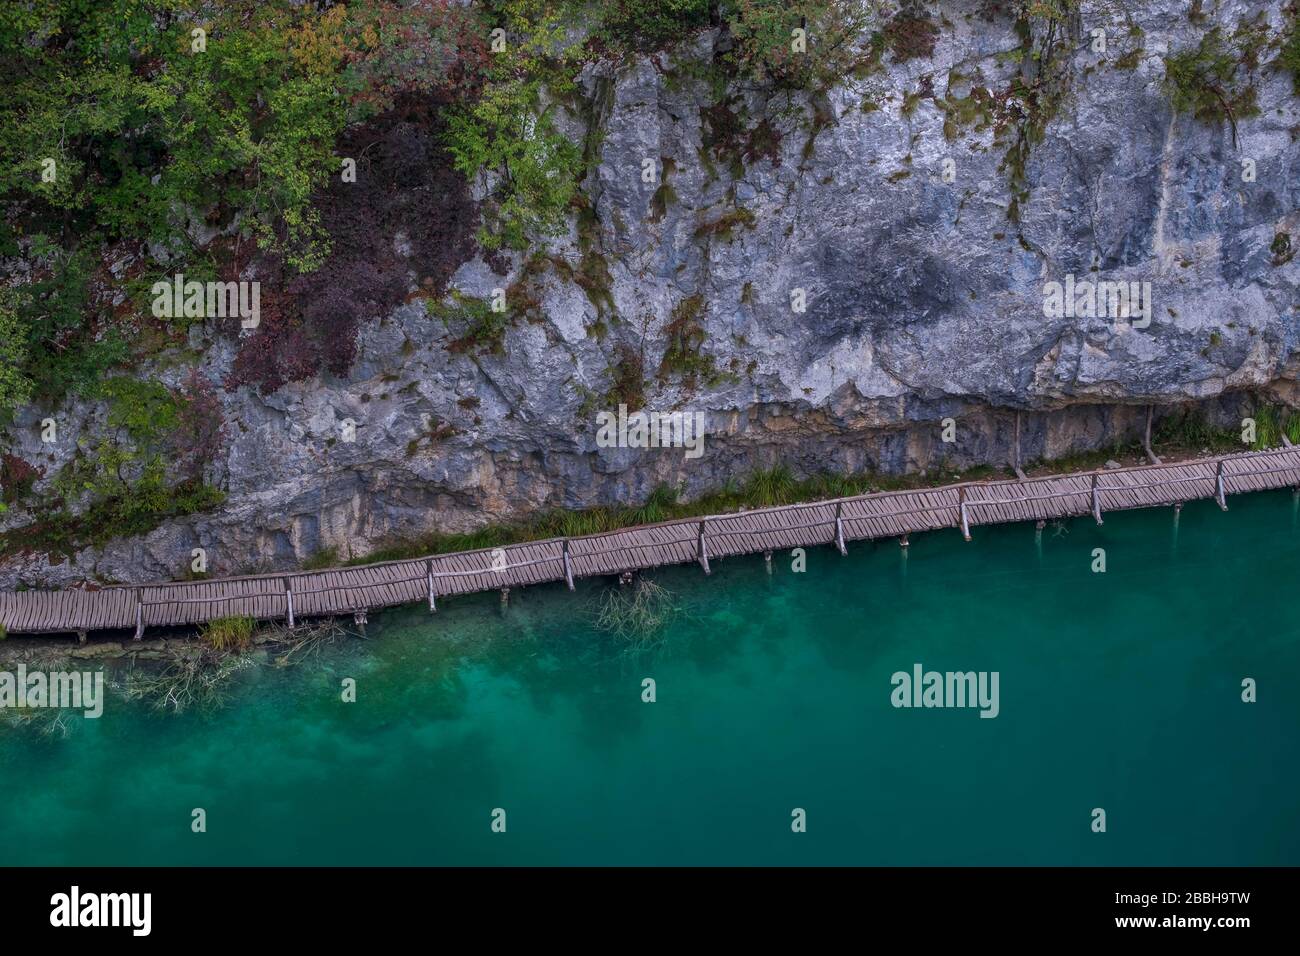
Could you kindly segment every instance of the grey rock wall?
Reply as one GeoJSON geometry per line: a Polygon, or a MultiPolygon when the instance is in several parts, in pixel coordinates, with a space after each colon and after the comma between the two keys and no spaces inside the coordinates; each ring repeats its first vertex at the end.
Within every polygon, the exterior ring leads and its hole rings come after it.
{"type": "MultiPolygon", "coordinates": [[[[787,463],[798,473],[875,468],[889,473],[1007,461],[1016,409],[1024,411],[1023,454],[1028,460],[1095,448],[1140,429],[1147,404],[1200,403],[1230,418],[1248,392],[1294,401],[1299,265],[1270,251],[1279,233],[1300,239],[1300,117],[1290,76],[1258,71],[1259,117],[1212,126],[1172,112],[1163,84],[1165,53],[1197,44],[1207,26],[1190,23],[1185,2],[1143,0],[1124,6],[1085,0],[1069,30],[1069,92],[1027,159],[1018,223],[1007,218],[1014,195],[996,128],[954,123],[943,104],[1005,90],[1024,65],[1007,56],[1022,43],[1009,20],[983,20],[975,3],[945,2],[934,56],[909,60],[814,97],[732,87],[732,104],[747,133],[766,122],[757,152],[739,160],[707,148],[715,90],[705,71],[718,35],[707,31],[669,52],[584,70],[579,103],[555,108],[568,134],[592,150],[584,191],[594,211],[546,249],[562,265],[529,270],[538,314],[512,323],[501,354],[449,353],[450,331],[417,301],[362,326],[356,363],[346,381],[326,376],[261,396],[246,388],[222,394],[231,438],[213,477],[230,495],[226,506],[57,565],[33,555],[0,566],[0,586],[66,584],[82,578],[132,582],[180,574],[193,547],[205,546],[217,574],[288,567],[326,547],[357,556],[394,537],[468,529],[542,509],[641,501],[661,481],[696,495],[755,468],[787,463]],[[705,455],[596,447],[594,412],[624,351],[644,358],[647,408],[707,413],[705,455]],[[1110,318],[1045,317],[1044,284],[1070,273],[1082,280],[1150,282],[1154,309],[1146,329],[1110,318]],[[675,318],[698,323],[702,374],[660,368],[675,318]],[[960,422],[957,445],[942,445],[937,422],[948,415],[960,422]],[[1087,38],[1097,26],[1108,31],[1108,54],[1093,54],[1087,38]],[[340,441],[343,421],[356,422],[356,441],[340,441]],[[793,290],[805,291],[806,312],[791,310],[793,290]],[[1253,160],[1255,180],[1242,181],[1242,160],[1253,160]],[[659,178],[642,181],[647,158],[659,178]]],[[[50,409],[28,409],[8,434],[13,452],[54,472],[71,455],[71,440],[42,446],[36,424],[50,409]]],[[[453,287],[478,298],[520,281],[526,264],[517,254],[504,278],[477,259],[456,272],[453,287]]],[[[1280,3],[1229,2],[1207,11],[1226,28],[1262,12],[1280,26],[1280,3]]],[[[236,346],[210,329],[201,342],[205,372],[224,380],[236,346]]],[[[75,405],[56,411],[67,436],[93,433],[103,410],[75,405]]],[[[183,368],[158,373],[178,385],[183,368]]],[[[23,523],[16,508],[0,527],[23,523]]]]}

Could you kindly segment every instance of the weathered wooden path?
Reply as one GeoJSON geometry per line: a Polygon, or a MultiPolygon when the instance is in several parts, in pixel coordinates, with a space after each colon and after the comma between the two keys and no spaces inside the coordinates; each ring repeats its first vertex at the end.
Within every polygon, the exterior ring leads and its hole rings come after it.
{"type": "Polygon", "coordinates": [[[598,534],[339,569],[84,590],[0,592],[0,621],[10,633],[84,632],[105,629],[133,629],[138,640],[147,627],[193,625],[232,615],[293,623],[308,618],[352,614],[362,621],[367,611],[425,600],[433,611],[440,597],[561,580],[573,587],[574,579],[697,561],[708,574],[711,559],[832,543],[845,554],[848,542],[956,527],[969,539],[972,528],[982,525],[1091,515],[1100,524],[1108,511],[1171,505],[1212,497],[1226,511],[1227,496],[1246,492],[1300,486],[1300,447],[1189,461],[1035,478],[966,483],[930,489],[889,492],[659,523],[598,534]]]}

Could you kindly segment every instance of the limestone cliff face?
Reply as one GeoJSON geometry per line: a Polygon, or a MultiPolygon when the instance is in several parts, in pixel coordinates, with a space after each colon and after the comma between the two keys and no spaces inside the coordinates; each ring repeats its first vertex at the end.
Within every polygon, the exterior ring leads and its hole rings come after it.
{"type": "MultiPolygon", "coordinates": [[[[1059,97],[1035,114],[1009,93],[1017,79],[1034,82],[1032,49],[1045,41],[973,2],[939,3],[934,54],[893,62],[816,97],[731,86],[721,100],[707,69],[723,36],[709,30],[660,55],[586,67],[577,100],[555,107],[572,138],[587,145],[586,212],[537,256],[514,256],[504,277],[479,258],[463,264],[452,281],[462,295],[486,299],[505,287],[532,306],[511,322],[501,353],[448,351],[456,332],[417,301],[362,325],[357,359],[347,379],[322,377],[261,396],[246,388],[223,394],[230,437],[215,476],[230,496],[220,512],[187,518],[52,568],[43,556],[12,561],[0,571],[3,586],[172,577],[187,565],[190,547],[204,546],[217,573],[290,566],[325,547],[360,555],[389,537],[465,529],[539,509],[638,501],[663,481],[694,495],[754,468],[786,462],[798,473],[875,468],[889,472],[1006,461],[1016,409],[1022,410],[1026,459],[1090,449],[1140,426],[1146,406],[1201,401],[1226,412],[1249,390],[1293,399],[1300,265],[1287,251],[1300,243],[1300,112],[1291,77],[1262,65],[1255,73],[1259,115],[1211,124],[1174,111],[1164,86],[1166,53],[1195,46],[1206,31],[1177,0],[1139,0],[1128,7],[1086,0],[1057,42],[1066,53],[1059,97]],[[709,428],[703,455],[596,447],[595,410],[611,407],[614,381],[640,364],[647,409],[705,411],[709,428]],[[1070,275],[1080,282],[1150,283],[1150,319],[1044,314],[1045,285],[1070,275]],[[938,421],[957,418],[959,442],[940,443],[938,421]],[[1093,52],[1092,30],[1106,30],[1107,52],[1093,52]],[[342,440],[344,420],[356,422],[355,441],[342,440]],[[1023,130],[1029,148],[1007,160],[1023,130]]],[[[71,449],[41,445],[35,423],[50,410],[29,409],[9,434],[15,453],[54,472],[71,449]]],[[[1261,14],[1278,31],[1285,16],[1279,3],[1225,2],[1205,14],[1227,32],[1261,14]]],[[[208,375],[223,380],[237,344],[212,332],[199,344],[208,375]]],[[[70,432],[93,430],[103,409],[73,406],[58,412],[70,432]]]]}

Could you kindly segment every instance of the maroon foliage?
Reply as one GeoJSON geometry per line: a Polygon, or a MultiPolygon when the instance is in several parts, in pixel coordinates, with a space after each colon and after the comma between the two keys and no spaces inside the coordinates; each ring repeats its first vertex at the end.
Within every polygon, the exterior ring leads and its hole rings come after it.
{"type": "Polygon", "coordinates": [[[404,95],[447,95],[477,86],[486,70],[489,58],[487,39],[489,26],[474,7],[451,0],[405,0],[402,4],[385,0],[360,0],[352,6],[352,52],[348,59],[354,87],[353,103],[376,112],[388,111],[404,95]]]}
{"type": "Polygon", "coordinates": [[[192,369],[181,391],[177,395],[177,425],[169,440],[176,464],[185,478],[197,481],[202,479],[205,466],[216,458],[225,440],[225,425],[220,402],[211,382],[196,369],[192,369]]]}
{"type": "Polygon", "coordinates": [[[43,470],[12,454],[4,454],[0,459],[0,500],[8,504],[14,503],[29,493],[36,480],[43,474],[43,470]]]}
{"type": "Polygon", "coordinates": [[[475,254],[474,229],[479,215],[463,177],[455,171],[441,143],[442,123],[435,100],[407,97],[391,112],[346,132],[338,146],[339,155],[357,158],[357,182],[348,184],[337,178],[318,194],[315,204],[331,243],[329,256],[317,271],[296,276],[277,261],[258,266],[262,282],[261,325],[240,350],[227,387],[254,383],[265,394],[287,383],[305,379],[323,369],[342,377],[354,360],[357,325],[394,309],[407,298],[412,278],[429,294],[440,295],[457,267],[475,254]]]}

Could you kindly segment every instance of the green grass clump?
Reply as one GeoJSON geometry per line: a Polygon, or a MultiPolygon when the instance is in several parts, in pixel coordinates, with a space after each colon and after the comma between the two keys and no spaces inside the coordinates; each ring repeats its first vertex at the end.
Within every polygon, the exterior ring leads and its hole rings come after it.
{"type": "Polygon", "coordinates": [[[1273,405],[1263,405],[1254,412],[1256,441],[1250,446],[1256,450],[1281,447],[1283,434],[1294,444],[1300,444],[1300,413],[1273,405]]]}
{"type": "Polygon", "coordinates": [[[338,563],[338,549],[334,546],[320,549],[302,563],[303,570],[318,570],[333,567],[338,563]]]}
{"type": "Polygon", "coordinates": [[[255,626],[254,620],[246,617],[228,617],[211,621],[200,630],[200,639],[212,649],[219,652],[240,651],[247,649],[251,645],[255,626]]]}
{"type": "Polygon", "coordinates": [[[1203,448],[1217,453],[1241,449],[1240,431],[1211,424],[1202,412],[1188,408],[1179,410],[1160,419],[1153,428],[1152,444],[1167,444],[1179,447],[1198,450],[1203,448]]]}
{"type": "Polygon", "coordinates": [[[441,319],[449,332],[458,336],[448,344],[448,350],[454,352],[464,352],[476,347],[495,354],[502,351],[509,318],[508,312],[494,312],[489,302],[453,291],[450,303],[446,304],[430,300],[427,304],[429,314],[441,319]]]}

